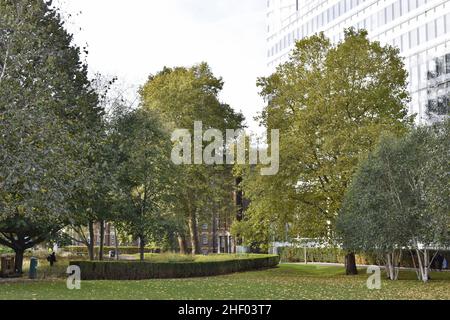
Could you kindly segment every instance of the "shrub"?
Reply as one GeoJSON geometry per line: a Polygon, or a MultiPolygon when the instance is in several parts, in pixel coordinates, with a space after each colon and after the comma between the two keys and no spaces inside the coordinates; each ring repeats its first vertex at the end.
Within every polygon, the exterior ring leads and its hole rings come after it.
{"type": "MultiPolygon", "coordinates": [[[[61,248],[65,251],[75,255],[77,254],[82,255],[87,255],[88,253],[88,248],[85,246],[69,246],[67,247],[61,248]]],[[[138,254],[140,251],[139,247],[135,246],[120,246],[118,249],[120,254],[128,254],[126,255],[138,254]]],[[[160,251],[158,248],[154,248],[146,247],[145,249],[145,253],[157,253],[160,251]]],[[[115,247],[105,246],[103,250],[103,251],[105,255],[110,251],[115,251],[116,249],[115,247]]],[[[99,251],[99,247],[95,247],[95,252],[97,255],[99,251]]]]}
{"type": "Polygon", "coordinates": [[[270,268],[276,267],[279,263],[279,256],[261,255],[261,257],[254,257],[243,259],[239,259],[224,261],[198,262],[189,262],[175,263],[167,262],[163,263],[124,261],[102,262],[80,261],[70,262],[70,265],[76,265],[80,267],[81,271],[81,276],[83,280],[135,280],[156,279],[179,278],[202,277],[222,275],[238,272],[270,268]]]}
{"type": "MultiPolygon", "coordinates": [[[[342,249],[338,248],[307,248],[306,251],[307,262],[337,263],[344,264],[346,252],[342,249]]],[[[283,248],[279,248],[279,252],[282,262],[298,262],[305,263],[305,249],[298,247],[285,247],[283,248]]],[[[380,259],[376,255],[367,253],[368,254],[356,254],[356,260],[357,264],[366,265],[380,265],[380,259]]],[[[404,250],[402,254],[401,267],[413,268],[414,266],[410,250],[404,250]]],[[[445,257],[450,262],[450,251],[439,251],[439,253],[445,257]]],[[[436,251],[430,251],[430,256],[434,257],[436,251]]],[[[414,252],[412,256],[416,256],[414,252]]]]}
{"type": "Polygon", "coordinates": [[[177,263],[186,262],[194,262],[197,258],[197,256],[189,255],[185,255],[173,253],[164,253],[160,254],[146,254],[144,259],[150,262],[156,263],[163,262],[177,263]]]}

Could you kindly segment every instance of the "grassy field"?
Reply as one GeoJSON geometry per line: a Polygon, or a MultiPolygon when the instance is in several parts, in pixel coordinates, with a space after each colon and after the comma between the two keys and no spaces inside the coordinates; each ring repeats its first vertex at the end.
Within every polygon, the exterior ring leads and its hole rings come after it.
{"type": "Polygon", "coordinates": [[[372,299],[405,299],[409,300],[424,299],[450,299],[450,273],[433,273],[431,283],[424,284],[416,280],[414,272],[403,271],[398,282],[383,281],[381,290],[369,291],[366,286],[367,275],[363,269],[358,277],[348,277],[343,274],[343,268],[334,266],[292,265],[287,264],[275,269],[235,274],[210,278],[136,281],[84,281],[80,290],[68,291],[64,280],[43,280],[34,282],[0,283],[0,300],[17,299],[74,300],[106,299],[123,300],[129,299],[140,300],[153,300],[206,299],[221,300],[234,299],[241,300],[245,299],[264,300],[318,300],[355,299],[359,300],[372,299]]]}
{"type": "MultiPolygon", "coordinates": [[[[204,262],[223,261],[244,259],[253,257],[257,257],[261,255],[255,254],[226,254],[204,255],[194,255],[196,256],[188,255],[183,255],[177,254],[166,253],[162,254],[145,254],[145,261],[156,262],[204,262]]],[[[135,255],[128,256],[136,260],[139,260],[139,254],[135,255]]]]}

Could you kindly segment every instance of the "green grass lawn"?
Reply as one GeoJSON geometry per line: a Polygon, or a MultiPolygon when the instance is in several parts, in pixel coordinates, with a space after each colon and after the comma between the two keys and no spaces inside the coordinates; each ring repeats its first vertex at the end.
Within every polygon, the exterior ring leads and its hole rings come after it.
{"type": "Polygon", "coordinates": [[[58,300],[120,299],[153,300],[205,299],[222,300],[231,299],[272,300],[349,299],[450,299],[450,273],[433,273],[431,282],[424,284],[416,280],[414,272],[402,271],[399,282],[383,281],[381,290],[369,291],[366,286],[367,276],[364,269],[359,276],[351,277],[343,275],[343,267],[286,264],[275,269],[234,274],[230,275],[206,278],[165,280],[129,281],[84,281],[80,290],[68,291],[64,280],[42,280],[34,282],[8,283],[0,283],[0,299],[35,299],[58,300]]]}
{"type": "MultiPolygon", "coordinates": [[[[259,257],[262,255],[256,254],[225,254],[203,255],[184,255],[168,253],[159,254],[145,253],[145,261],[156,262],[206,262],[223,261],[245,259],[255,257],[259,257]]],[[[136,260],[139,260],[139,254],[134,255],[130,255],[127,257],[131,257],[136,260]]],[[[126,256],[125,254],[121,256],[126,256]]]]}

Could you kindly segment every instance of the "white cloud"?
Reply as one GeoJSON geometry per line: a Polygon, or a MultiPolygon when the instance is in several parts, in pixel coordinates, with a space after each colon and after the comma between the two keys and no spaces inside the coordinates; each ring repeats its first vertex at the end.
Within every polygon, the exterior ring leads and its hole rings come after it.
{"type": "Polygon", "coordinates": [[[265,40],[265,0],[148,0],[73,0],[61,2],[60,6],[64,12],[71,14],[69,29],[75,33],[75,40],[80,45],[89,44],[88,62],[91,70],[110,75],[116,75],[128,82],[141,85],[149,75],[157,72],[165,66],[191,65],[206,60],[211,66],[215,74],[224,77],[225,89],[221,99],[236,109],[243,111],[251,128],[256,130],[256,126],[252,119],[264,104],[257,94],[256,77],[264,75],[266,51],[265,40]]]}

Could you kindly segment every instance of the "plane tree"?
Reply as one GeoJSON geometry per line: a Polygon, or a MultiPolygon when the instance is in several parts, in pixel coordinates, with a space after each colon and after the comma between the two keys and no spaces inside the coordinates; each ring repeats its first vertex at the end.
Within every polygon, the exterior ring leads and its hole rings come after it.
{"type": "MultiPolygon", "coordinates": [[[[186,129],[193,136],[194,122],[201,121],[203,125],[203,130],[217,129],[224,133],[229,129],[242,129],[244,119],[241,113],[235,112],[229,105],[222,103],[219,99],[219,94],[224,84],[222,78],[215,77],[207,63],[202,63],[189,68],[180,67],[172,68],[165,68],[157,74],[151,77],[141,90],[142,103],[143,107],[156,113],[168,131],[172,132],[176,129],[186,129]]],[[[198,237],[198,221],[206,218],[211,222],[213,210],[210,205],[218,199],[226,197],[229,203],[232,199],[231,195],[234,187],[234,180],[231,166],[219,165],[209,165],[204,164],[189,164],[178,166],[176,185],[174,185],[178,190],[171,209],[185,221],[186,227],[179,230],[179,241],[182,247],[187,247],[184,240],[184,230],[189,231],[192,253],[200,254],[200,245],[198,237]]]]}
{"type": "MultiPolygon", "coordinates": [[[[345,30],[345,39],[334,46],[322,33],[298,41],[288,61],[280,65],[272,75],[259,79],[258,84],[267,103],[260,117],[260,123],[269,130],[280,129],[280,169],[278,175],[263,177],[254,174],[259,170],[252,170],[252,175],[244,180],[244,192],[251,202],[244,224],[250,228],[247,233],[247,238],[250,243],[254,234],[259,237],[258,241],[274,238],[297,237],[322,239],[328,242],[334,239],[335,223],[345,194],[361,158],[373,150],[382,132],[392,132],[396,135],[403,135],[408,131],[412,119],[407,114],[407,103],[409,99],[407,89],[407,72],[397,49],[369,40],[366,31],[345,30]]],[[[357,273],[353,252],[347,255],[347,274],[357,273]]]]}

